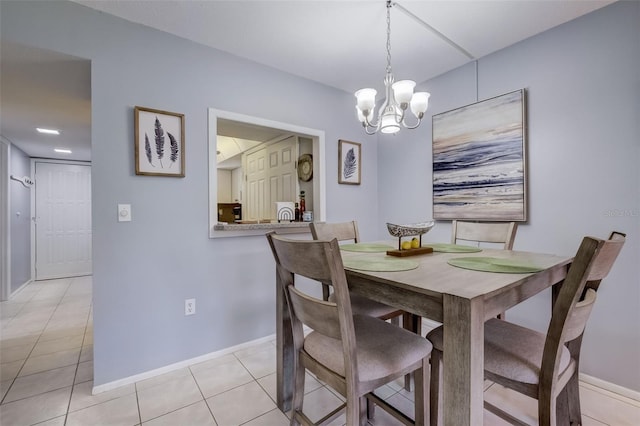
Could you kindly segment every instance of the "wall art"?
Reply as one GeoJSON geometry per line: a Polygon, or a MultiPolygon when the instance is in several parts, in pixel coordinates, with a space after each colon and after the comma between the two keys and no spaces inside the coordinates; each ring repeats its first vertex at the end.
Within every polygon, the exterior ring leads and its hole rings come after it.
{"type": "Polygon", "coordinates": [[[526,113],[525,90],[521,89],[433,116],[432,120],[433,174],[433,219],[457,219],[499,221],[526,221],[527,216],[526,177],[526,113]]]}
{"type": "Polygon", "coordinates": [[[359,185],[361,182],[361,144],[359,143],[342,140],[339,140],[339,147],[338,182],[341,184],[348,184],[359,185]]]}
{"type": "Polygon", "coordinates": [[[170,112],[136,106],[134,122],[135,130],[135,175],[181,177],[185,176],[184,114],[170,112]]]}

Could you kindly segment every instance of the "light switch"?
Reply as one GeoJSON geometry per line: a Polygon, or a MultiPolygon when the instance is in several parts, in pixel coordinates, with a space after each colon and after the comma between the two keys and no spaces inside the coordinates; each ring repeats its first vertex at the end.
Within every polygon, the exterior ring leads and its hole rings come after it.
{"type": "Polygon", "coordinates": [[[118,221],[121,222],[127,222],[132,220],[131,215],[131,205],[129,204],[118,204],[118,221]]]}

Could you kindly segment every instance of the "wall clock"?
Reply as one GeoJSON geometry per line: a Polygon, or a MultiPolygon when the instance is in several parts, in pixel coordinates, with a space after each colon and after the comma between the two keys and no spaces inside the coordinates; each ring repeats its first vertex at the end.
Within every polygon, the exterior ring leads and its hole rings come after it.
{"type": "Polygon", "coordinates": [[[308,181],[312,179],[313,173],[313,165],[312,156],[309,154],[304,154],[299,157],[298,162],[298,176],[301,181],[308,181]]]}

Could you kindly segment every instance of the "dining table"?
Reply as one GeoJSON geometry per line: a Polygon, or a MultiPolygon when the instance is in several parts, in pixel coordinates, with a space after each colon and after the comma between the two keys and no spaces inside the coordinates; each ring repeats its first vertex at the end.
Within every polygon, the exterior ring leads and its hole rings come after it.
{"type": "MultiPolygon", "coordinates": [[[[443,324],[443,421],[446,426],[475,426],[483,424],[484,356],[484,322],[548,288],[563,283],[573,256],[554,254],[461,246],[450,244],[433,244],[433,252],[414,256],[396,257],[387,255],[383,247],[396,248],[398,242],[378,241],[374,243],[362,243],[341,249],[341,254],[350,291],[398,308],[413,315],[429,319],[443,324]]],[[[277,377],[276,381],[277,405],[283,411],[290,410],[293,382],[293,346],[290,320],[281,283],[277,277],[276,313],[277,377]]]]}

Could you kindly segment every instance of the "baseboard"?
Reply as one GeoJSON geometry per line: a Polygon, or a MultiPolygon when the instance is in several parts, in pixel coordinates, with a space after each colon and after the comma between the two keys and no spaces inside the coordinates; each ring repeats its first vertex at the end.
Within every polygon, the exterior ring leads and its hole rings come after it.
{"type": "Polygon", "coordinates": [[[29,279],[21,285],[14,291],[9,295],[9,300],[19,293],[19,292],[34,280],[30,279],[29,279]]]}
{"type": "Polygon", "coordinates": [[[597,391],[603,390],[608,392],[614,394],[613,397],[617,396],[621,396],[635,401],[636,402],[640,403],[640,392],[594,377],[580,372],[579,376],[579,380],[584,383],[588,384],[599,389],[593,389],[597,391]]]}
{"type": "Polygon", "coordinates": [[[92,394],[94,395],[115,389],[119,387],[154,377],[197,364],[206,361],[224,356],[237,351],[251,347],[255,345],[274,340],[276,336],[275,334],[223,349],[219,351],[213,352],[197,357],[138,374],[92,387],[92,394]]]}

